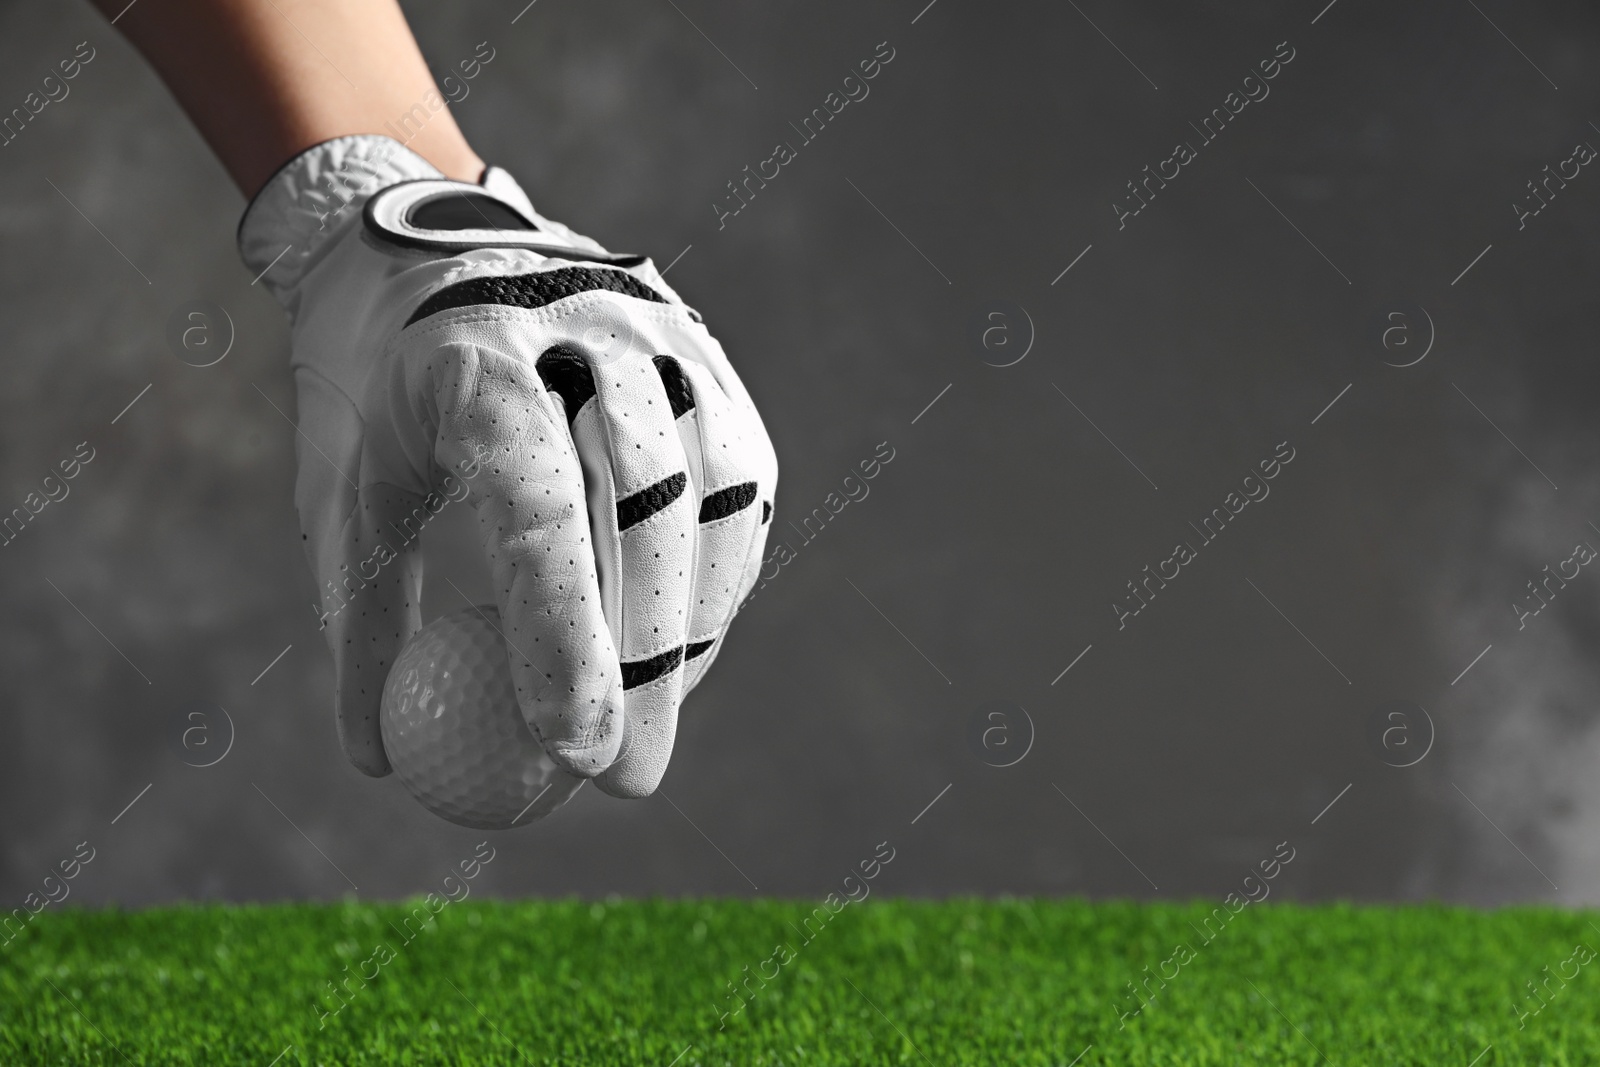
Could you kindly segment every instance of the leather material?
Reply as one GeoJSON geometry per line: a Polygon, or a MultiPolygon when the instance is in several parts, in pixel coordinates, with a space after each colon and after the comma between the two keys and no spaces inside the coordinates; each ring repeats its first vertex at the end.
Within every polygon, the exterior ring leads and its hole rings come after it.
{"type": "Polygon", "coordinates": [[[728,624],[757,578],[777,476],[776,458],[757,412],[720,346],[645,257],[616,255],[538,214],[508,174],[491,167],[479,187],[446,181],[422,160],[387,138],[362,136],[317,145],[280,170],[251,204],[240,227],[241,255],[290,313],[298,414],[296,504],[336,666],[340,742],[354,765],[371,775],[389,772],[377,714],[388,667],[420,625],[421,560],[416,533],[439,506],[472,506],[492,573],[521,711],[554,760],[617,796],[646,796],[656,788],[670,758],[680,701],[714,659],[728,624]],[[473,216],[519,226],[501,231],[475,225],[473,216]]]}
{"type": "Polygon", "coordinates": [[[459,252],[484,247],[525,247],[548,256],[629,267],[642,265],[645,256],[606,253],[598,244],[536,214],[522,195],[510,195],[515,183],[503,172],[493,168],[484,180],[509,199],[503,200],[486,192],[453,181],[416,179],[385,190],[385,196],[367,199],[362,212],[365,225],[373,232],[382,232],[388,242],[401,246],[441,252],[459,252]]]}
{"type": "Polygon", "coordinates": [[[365,200],[376,190],[406,180],[444,177],[429,162],[389,138],[353,135],[320,144],[293,159],[270,178],[248,206],[239,226],[238,240],[242,258],[254,275],[267,271],[260,280],[286,307],[296,286],[324,248],[359,221],[365,200]]]}

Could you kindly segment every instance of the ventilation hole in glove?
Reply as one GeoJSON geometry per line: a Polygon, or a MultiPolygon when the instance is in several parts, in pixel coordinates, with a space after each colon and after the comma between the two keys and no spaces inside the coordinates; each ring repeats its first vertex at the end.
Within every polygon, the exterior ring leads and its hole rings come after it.
{"type": "Polygon", "coordinates": [[[695,407],[694,397],[687,378],[679,362],[670,356],[658,355],[652,359],[659,373],[666,390],[674,419],[678,418],[695,407]]]}
{"type": "Polygon", "coordinates": [[[686,474],[680,472],[670,476],[638,492],[617,502],[617,512],[619,532],[629,529],[670,505],[682,494],[687,483],[686,474]]]}
{"type": "Polygon", "coordinates": [[[665,304],[667,300],[646,284],[619,270],[582,266],[576,266],[522,275],[475,277],[447,286],[426,299],[406,322],[406,327],[437,312],[474,305],[504,305],[531,309],[544,306],[566,297],[592,291],[607,291],[665,304]]]}
{"type": "Polygon", "coordinates": [[[755,500],[757,489],[756,482],[746,482],[717,491],[704,498],[698,520],[702,524],[714,521],[731,515],[751,505],[755,500]]]}
{"type": "Polygon", "coordinates": [[[636,688],[650,683],[668,674],[677,668],[683,660],[684,649],[680,646],[669,650],[648,659],[622,663],[621,667],[624,690],[636,688]]]}
{"type": "Polygon", "coordinates": [[[578,349],[565,343],[558,343],[545,350],[536,362],[536,368],[547,390],[562,397],[570,427],[584,404],[597,394],[591,368],[578,349]]]}
{"type": "Polygon", "coordinates": [[[694,659],[706,653],[712,646],[715,642],[715,639],[706,640],[688,644],[686,650],[686,659],[694,659]]]}

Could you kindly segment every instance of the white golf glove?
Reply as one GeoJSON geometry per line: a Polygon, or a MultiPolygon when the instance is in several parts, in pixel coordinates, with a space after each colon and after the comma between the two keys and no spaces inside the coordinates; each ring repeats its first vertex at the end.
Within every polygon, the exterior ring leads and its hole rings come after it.
{"type": "Polygon", "coordinates": [[[266,184],[242,217],[241,256],[289,313],[298,408],[296,507],[321,601],[318,613],[336,665],[338,727],[347,757],[369,776],[389,773],[378,713],[388,668],[420,624],[420,527],[441,508],[462,499],[474,507],[493,578],[522,713],[554,761],[617,797],[653,793],[669,762],[680,701],[713,661],[733,615],[756,581],[776,487],[777,461],[759,415],[716,340],[644,256],[617,255],[537,214],[510,175],[489,167],[480,186],[446,180],[423,159],[386,137],[363,135],[329,141],[299,154],[266,184]]]}

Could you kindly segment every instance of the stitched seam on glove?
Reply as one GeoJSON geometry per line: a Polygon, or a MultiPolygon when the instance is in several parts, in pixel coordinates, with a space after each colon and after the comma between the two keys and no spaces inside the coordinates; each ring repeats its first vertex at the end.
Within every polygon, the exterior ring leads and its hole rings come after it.
{"type": "MultiPolygon", "coordinates": [[[[528,309],[499,305],[486,309],[484,305],[477,305],[471,310],[422,323],[398,331],[390,346],[401,340],[407,341],[428,336],[461,324],[503,322],[525,322],[530,319],[537,325],[547,325],[575,315],[586,307],[600,302],[586,296],[572,296],[539,309],[528,309]]],[[[666,325],[704,327],[689,316],[687,309],[676,305],[659,305],[616,294],[610,294],[615,301],[631,301],[639,306],[634,313],[638,317],[666,325]]]]}
{"type": "Polygon", "coordinates": [[[625,540],[633,539],[637,533],[648,530],[655,525],[665,521],[664,517],[670,515],[675,507],[679,506],[686,498],[681,494],[659,510],[625,529],[619,529],[619,537],[625,540]]]}
{"type": "MultiPolygon", "coordinates": [[[[774,507],[773,502],[762,502],[766,510],[762,522],[758,524],[737,572],[740,576],[747,574],[752,555],[759,556],[760,552],[765,546],[767,539],[764,529],[774,507]]],[[[750,595],[742,589],[743,581],[742,576],[740,580],[740,592],[734,599],[717,630],[724,638],[732,622],[742,610],[750,595]]]]}
{"type": "Polygon", "coordinates": [[[616,503],[617,526],[620,533],[626,533],[636,528],[649,525],[649,520],[668,509],[682,497],[688,485],[687,472],[677,472],[620,499],[616,503]]]}
{"type": "Polygon", "coordinates": [[[622,662],[623,686],[625,691],[643,689],[669,679],[682,666],[684,647],[680,645],[670,645],[663,651],[638,659],[622,662]]]}
{"type": "Polygon", "coordinates": [[[565,266],[553,269],[513,274],[480,274],[447,285],[435,291],[418,306],[406,322],[407,326],[438,313],[460,307],[492,305],[531,309],[549,306],[567,298],[593,292],[608,292],[662,304],[668,301],[643,282],[617,267],[565,266]]]}
{"type": "Polygon", "coordinates": [[[744,509],[719,518],[698,523],[698,529],[703,531],[714,530],[727,525],[731,525],[744,518],[744,509]]]}
{"type": "Polygon", "coordinates": [[[638,664],[655,658],[665,653],[680,649],[685,646],[683,641],[677,641],[654,645],[649,648],[631,656],[627,660],[622,660],[619,653],[619,664],[638,664]]]}

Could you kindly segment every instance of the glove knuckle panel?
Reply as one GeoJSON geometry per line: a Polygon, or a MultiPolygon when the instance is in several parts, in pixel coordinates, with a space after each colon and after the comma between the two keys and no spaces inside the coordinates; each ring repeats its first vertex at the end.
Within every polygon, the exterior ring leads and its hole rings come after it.
{"type": "Polygon", "coordinates": [[[624,533],[664,510],[682,496],[688,481],[686,473],[680,472],[671,475],[633,494],[618,500],[616,504],[617,524],[619,531],[624,533]]]}
{"type": "Polygon", "coordinates": [[[548,347],[536,360],[536,370],[547,391],[561,398],[569,426],[573,423],[584,406],[596,396],[596,389],[593,373],[581,350],[577,346],[563,342],[548,347]]]}
{"type": "Polygon", "coordinates": [[[465,307],[495,305],[532,309],[541,308],[572,296],[595,291],[611,292],[665,305],[669,301],[653,288],[625,271],[608,267],[580,266],[563,266],[529,273],[478,275],[447,285],[429,296],[417,307],[404,325],[409,326],[434,314],[465,307]]]}
{"type": "Polygon", "coordinates": [[[722,521],[753,505],[757,498],[757,483],[753,481],[744,481],[707,494],[702,500],[699,516],[699,522],[702,526],[722,521]]]}
{"type": "Polygon", "coordinates": [[[656,368],[668,397],[670,408],[674,420],[680,419],[687,413],[695,408],[695,399],[693,390],[682,364],[675,358],[665,355],[658,355],[653,358],[652,362],[656,368]]]}

